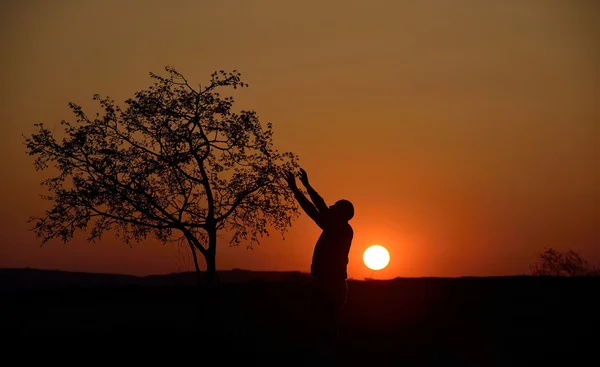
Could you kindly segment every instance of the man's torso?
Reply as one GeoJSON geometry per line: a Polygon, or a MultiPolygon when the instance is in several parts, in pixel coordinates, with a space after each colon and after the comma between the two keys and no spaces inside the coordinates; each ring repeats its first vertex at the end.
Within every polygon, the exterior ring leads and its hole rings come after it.
{"type": "Polygon", "coordinates": [[[342,223],[327,227],[322,233],[318,240],[313,253],[311,268],[311,273],[313,277],[318,278],[343,279],[347,279],[347,272],[348,256],[353,237],[353,231],[351,226],[347,223],[342,223]]]}

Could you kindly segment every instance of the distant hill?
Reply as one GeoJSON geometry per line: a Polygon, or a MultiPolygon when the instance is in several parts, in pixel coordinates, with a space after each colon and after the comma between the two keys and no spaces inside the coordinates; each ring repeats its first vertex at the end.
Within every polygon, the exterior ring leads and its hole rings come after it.
{"type": "MultiPolygon", "coordinates": [[[[192,286],[197,284],[197,276],[195,272],[188,272],[159,275],[140,276],[102,273],[71,272],[67,271],[34,269],[30,268],[0,268],[0,292],[6,291],[72,288],[143,287],[184,286],[192,286]]],[[[379,284],[394,284],[398,285],[409,284],[416,286],[426,284],[444,284],[449,282],[459,284],[466,282],[474,286],[478,284],[485,288],[496,283],[507,285],[518,284],[523,285],[544,284],[554,277],[514,276],[472,277],[465,276],[456,278],[432,277],[410,278],[398,278],[387,280],[366,279],[362,280],[348,279],[352,282],[379,284]]],[[[226,271],[218,271],[219,282],[223,284],[240,283],[259,283],[268,282],[305,283],[310,281],[310,274],[297,271],[256,271],[237,269],[226,271]]],[[[594,282],[598,281],[590,277],[589,281],[594,282]]],[[[562,281],[568,281],[567,277],[562,281]]]]}
{"type": "MultiPolygon", "coordinates": [[[[139,276],[114,274],[75,272],[52,270],[46,270],[27,268],[5,268],[0,270],[0,291],[81,287],[92,288],[100,287],[157,286],[179,286],[196,285],[197,277],[195,272],[176,273],[161,275],[139,276]]],[[[271,282],[301,282],[310,280],[309,274],[293,271],[282,272],[270,271],[254,271],[236,269],[229,271],[217,271],[220,283],[271,282]]]]}

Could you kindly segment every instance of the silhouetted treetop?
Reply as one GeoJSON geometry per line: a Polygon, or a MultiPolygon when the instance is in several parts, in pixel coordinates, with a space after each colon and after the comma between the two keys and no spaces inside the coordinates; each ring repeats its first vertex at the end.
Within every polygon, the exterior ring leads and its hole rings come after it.
{"type": "Polygon", "coordinates": [[[289,152],[279,152],[273,145],[272,124],[262,125],[255,111],[233,111],[234,100],[232,96],[222,96],[220,92],[227,88],[247,87],[239,72],[214,72],[206,86],[193,87],[184,76],[171,67],[166,67],[167,77],[149,73],[154,83],[126,101],[124,110],[110,98],[93,95],[104,111],[93,118],[88,117],[80,106],[74,103],[68,104],[76,117],[76,123],[61,121],[65,136],[60,140],[41,123],[35,125],[38,131],[25,139],[29,154],[35,156],[34,165],[38,171],[51,166],[59,173],[43,182],[52,194],[43,197],[54,203],[44,217],[30,219],[35,222],[34,230],[44,243],[54,237],[69,242],[77,230],[89,229],[89,240],[99,239],[106,230],[115,231],[126,243],[152,236],[162,241],[187,240],[194,254],[197,249],[206,257],[208,272],[214,272],[214,258],[218,231],[224,230],[231,235],[231,244],[236,245],[244,241],[250,246],[269,233],[269,228],[284,232],[298,212],[290,192],[280,179],[282,172],[297,169],[297,157],[289,152]]]}
{"type": "Polygon", "coordinates": [[[531,267],[532,275],[541,276],[599,276],[600,272],[598,269],[591,265],[576,252],[572,250],[562,252],[549,248],[539,255],[538,259],[531,267]]]}

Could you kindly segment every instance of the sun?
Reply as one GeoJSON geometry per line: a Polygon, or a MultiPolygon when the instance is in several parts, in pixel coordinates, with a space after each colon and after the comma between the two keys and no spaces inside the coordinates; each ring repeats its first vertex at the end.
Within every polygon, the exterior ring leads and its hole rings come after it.
{"type": "Polygon", "coordinates": [[[380,270],[384,268],[389,264],[390,258],[389,253],[386,248],[380,245],[373,245],[366,249],[363,255],[363,261],[367,267],[373,270],[380,270]]]}

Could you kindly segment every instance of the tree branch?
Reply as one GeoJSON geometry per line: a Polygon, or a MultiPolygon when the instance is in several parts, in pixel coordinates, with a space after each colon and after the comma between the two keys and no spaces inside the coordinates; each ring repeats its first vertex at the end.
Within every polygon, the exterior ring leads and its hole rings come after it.
{"type": "Polygon", "coordinates": [[[236,210],[246,197],[247,197],[261,188],[268,184],[271,181],[267,181],[267,182],[261,184],[252,189],[248,190],[242,192],[237,195],[236,199],[229,209],[222,215],[215,220],[216,224],[224,220],[236,210]]]}

